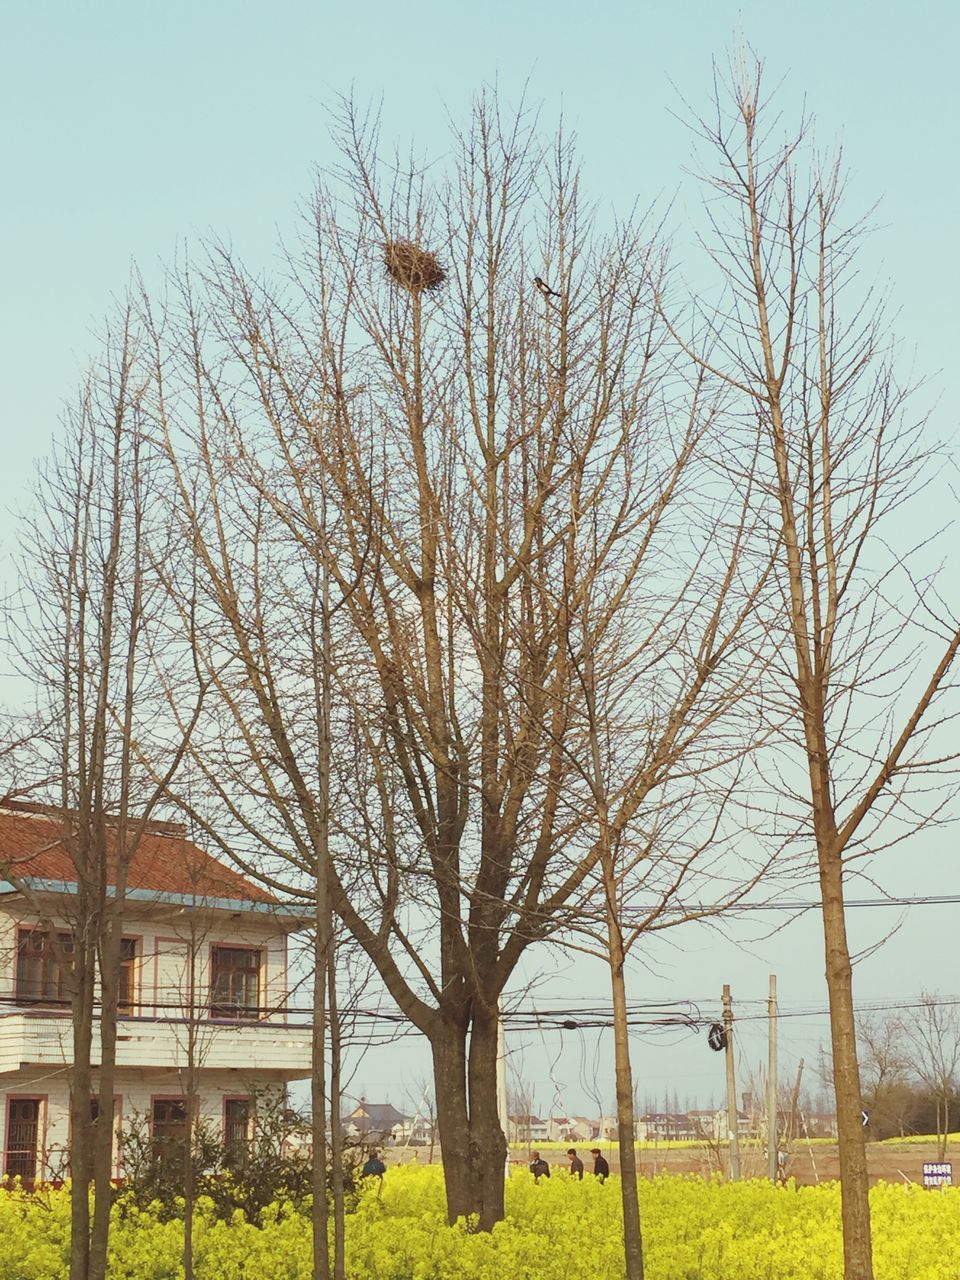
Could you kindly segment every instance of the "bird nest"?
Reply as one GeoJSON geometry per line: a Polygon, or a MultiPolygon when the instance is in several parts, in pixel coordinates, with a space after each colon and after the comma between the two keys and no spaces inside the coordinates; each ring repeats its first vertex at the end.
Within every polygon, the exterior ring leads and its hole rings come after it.
{"type": "Polygon", "coordinates": [[[384,243],[384,262],[388,276],[397,284],[415,294],[427,290],[435,290],[442,285],[446,277],[446,272],[434,255],[408,240],[395,240],[384,243]]]}

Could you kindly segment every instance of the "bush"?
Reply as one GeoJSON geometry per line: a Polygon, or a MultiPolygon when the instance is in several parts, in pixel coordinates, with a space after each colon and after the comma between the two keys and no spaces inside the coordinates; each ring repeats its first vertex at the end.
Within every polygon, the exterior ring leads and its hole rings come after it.
{"type": "MultiPolygon", "coordinates": [[[[267,1214],[307,1210],[312,1196],[312,1159],[309,1122],[288,1108],[279,1094],[268,1092],[254,1095],[252,1137],[241,1145],[226,1144],[218,1129],[203,1123],[194,1126],[189,1144],[195,1199],[204,1201],[214,1219],[232,1222],[238,1213],[250,1224],[263,1225],[267,1214]]],[[[146,1118],[136,1113],[122,1135],[122,1159],[125,1176],[118,1202],[121,1215],[128,1215],[133,1207],[155,1214],[162,1222],[182,1216],[188,1143],[168,1138],[160,1142],[152,1138],[146,1118]]],[[[349,1147],[346,1151],[342,1175],[350,1209],[356,1204],[355,1173],[360,1157],[359,1148],[349,1147]]],[[[332,1170],[328,1169],[327,1182],[332,1194],[332,1170]]]]}

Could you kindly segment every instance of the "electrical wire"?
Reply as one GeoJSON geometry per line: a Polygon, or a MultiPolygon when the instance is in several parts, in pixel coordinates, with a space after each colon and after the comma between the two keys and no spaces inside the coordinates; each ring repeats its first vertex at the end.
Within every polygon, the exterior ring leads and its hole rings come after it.
{"type": "MultiPolygon", "coordinates": [[[[609,1006],[576,1004],[552,1008],[518,1007],[502,1012],[503,1023],[515,1030],[541,1031],[545,1028],[569,1031],[610,1028],[615,1024],[609,1006]]],[[[243,1006],[243,1015],[208,1015],[206,1002],[198,1000],[192,1014],[183,1000],[169,1001],[149,1000],[138,1006],[142,1010],[176,1011],[181,1016],[173,1021],[197,1020],[237,1028],[261,1025],[284,1025],[266,1020],[283,1015],[309,1020],[313,1011],[310,1005],[275,1004],[260,1006],[243,1006]]],[[[627,1024],[630,1028],[699,1030],[717,1020],[715,1009],[705,1014],[700,1008],[711,1001],[677,1000],[627,1004],[627,1024]]],[[[924,995],[858,1003],[857,1013],[897,1012],[932,1006],[943,1008],[960,1006],[960,994],[937,996],[924,995]]],[[[69,1013],[69,1001],[25,999],[12,995],[0,995],[0,1005],[25,1014],[69,1013]]],[[[356,1007],[348,1012],[351,1022],[388,1023],[403,1031],[411,1024],[401,1010],[356,1007]]],[[[738,999],[737,1022],[762,1021],[767,1019],[767,998],[738,999]],[[743,1006],[763,1006],[754,1011],[743,1006]]],[[[830,1008],[821,1004],[786,1007],[779,1005],[780,1019],[827,1017],[830,1008]]],[[[147,1012],[120,1014],[124,1022],[168,1021],[172,1019],[147,1012]]]]}
{"type": "MultiPolygon", "coordinates": [[[[822,904],[819,900],[768,900],[761,902],[744,901],[734,905],[701,903],[678,904],[675,908],[667,908],[665,912],[658,906],[635,904],[625,909],[623,914],[628,918],[633,915],[644,916],[655,910],[661,914],[706,915],[721,913],[727,916],[735,916],[742,912],[763,911],[773,911],[787,913],[800,913],[820,909],[822,904]]],[[[845,909],[884,908],[913,906],[960,905],[960,895],[923,895],[916,896],[846,899],[843,904],[845,909]]]]}

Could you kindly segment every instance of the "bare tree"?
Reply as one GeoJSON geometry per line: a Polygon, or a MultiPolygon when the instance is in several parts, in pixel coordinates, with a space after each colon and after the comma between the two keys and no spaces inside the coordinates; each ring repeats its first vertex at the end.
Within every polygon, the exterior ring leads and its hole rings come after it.
{"type": "Polygon", "coordinates": [[[904,1135],[906,1116],[916,1102],[910,1082],[910,1051],[902,1020],[899,1016],[860,1016],[857,1021],[858,1056],[861,1069],[861,1080],[865,1108],[868,1112],[870,1133],[873,1138],[881,1138],[890,1134],[904,1135]]]}
{"type": "Polygon", "coordinates": [[[400,1009],[431,1041],[450,1220],[476,1212],[484,1229],[502,1217],[505,1143],[495,1105],[498,1000],[525,949],[566,923],[604,855],[593,795],[574,759],[585,742],[587,633],[580,618],[584,596],[606,597],[603,642],[591,659],[596,682],[626,662],[615,637],[651,687],[672,678],[669,638],[680,634],[695,551],[680,516],[703,500],[700,453],[712,407],[663,351],[652,286],[655,258],[641,229],[628,223],[602,236],[583,207],[572,149],[563,139],[542,147],[525,112],[506,119],[494,101],[482,100],[457,144],[450,180],[429,190],[419,165],[380,165],[376,129],[348,108],[343,118],[344,188],[319,194],[310,236],[283,290],[250,279],[228,252],[215,246],[199,275],[182,274],[179,295],[157,323],[157,419],[171,462],[178,517],[196,553],[198,668],[217,690],[217,707],[198,753],[238,850],[255,845],[296,865],[306,882],[322,868],[323,814],[333,811],[328,875],[331,906],[377,968],[400,1009]],[[332,669],[338,806],[322,802],[320,671],[332,669]],[[326,661],[316,605],[325,580],[341,606],[326,661]],[[630,612],[644,595],[663,632],[639,653],[630,612]],[[552,297],[533,286],[538,272],[550,275],[552,297]]]}
{"type": "MultiPolygon", "coordinates": [[[[687,537],[695,549],[692,567],[665,602],[653,605],[642,590],[626,627],[623,605],[613,613],[609,585],[598,576],[582,591],[580,649],[570,654],[584,689],[584,739],[571,760],[584,777],[593,805],[598,866],[585,887],[596,880],[602,905],[602,955],[609,965],[613,1008],[617,1114],[627,1278],[642,1280],[643,1259],[638,1190],[634,1086],[629,1048],[625,967],[631,948],[648,933],[717,914],[738,902],[766,868],[732,856],[722,828],[727,803],[738,782],[739,766],[760,740],[743,705],[758,678],[763,624],[759,607],[770,564],[758,558],[745,573],[740,557],[754,548],[752,489],[750,481],[724,497],[713,512],[684,510],[687,537]]],[[[676,488],[709,433],[710,415],[705,427],[693,416],[676,445],[677,471],[648,503],[648,536],[668,516],[676,488]]],[[[575,925],[579,934],[591,932],[590,898],[582,904],[575,925]]],[[[613,576],[629,581],[621,569],[613,576]]]]}
{"type": "Polygon", "coordinates": [[[950,1105],[960,1089],[960,1015],[955,1005],[945,1003],[934,995],[924,992],[918,1007],[903,1018],[902,1027],[910,1057],[912,1071],[935,1099],[938,1152],[938,1160],[944,1160],[950,1129],[950,1105]]]}
{"type": "Polygon", "coordinates": [[[38,706],[38,771],[47,782],[40,784],[74,870],[76,893],[61,900],[70,924],[69,956],[63,956],[70,994],[74,1038],[70,1088],[72,1203],[70,1280],[101,1280],[105,1272],[111,1198],[114,1081],[123,907],[130,865],[181,759],[202,698],[202,682],[187,690],[196,706],[183,705],[184,735],[170,739],[156,660],[158,647],[169,659],[183,647],[161,633],[165,616],[154,562],[175,555],[168,526],[156,519],[152,472],[142,429],[146,373],[140,361],[132,310],[127,307],[67,419],[66,439],[38,485],[36,512],[26,526],[21,616],[31,635],[31,650],[20,654],[21,667],[33,678],[38,706]],[[99,1063],[92,1057],[94,1028],[100,1041],[99,1063]],[[95,1187],[93,1222],[90,1218],[89,1184],[95,1187]],[[150,772],[139,765],[144,754],[152,758],[150,772]]]}
{"type": "Polygon", "coordinates": [[[695,121],[719,165],[708,176],[713,258],[724,288],[718,305],[699,304],[689,325],[671,322],[677,341],[740,400],[728,406],[729,433],[755,437],[762,452],[770,542],[776,545],[783,622],[775,667],[781,680],[767,683],[767,713],[783,730],[783,750],[768,762],[776,829],[794,845],[814,848],[821,896],[839,1139],[846,1280],[871,1280],[872,1266],[868,1188],[856,1043],[852,974],[844,908],[844,883],[858,858],[932,820],[943,801],[935,780],[945,762],[930,738],[947,713],[939,705],[960,641],[960,629],[922,561],[884,540],[887,518],[921,488],[927,450],[893,370],[887,324],[875,298],[856,295],[856,255],[863,223],[845,219],[840,162],[822,164],[811,154],[805,128],[783,139],[761,95],[761,66],[751,55],[734,59],[728,83],[717,84],[713,115],[695,121]]]}
{"type": "Polygon", "coordinates": [[[415,1128],[418,1123],[425,1125],[428,1133],[428,1163],[433,1164],[436,1142],[436,1105],[431,1082],[427,1079],[419,1078],[414,1081],[413,1087],[407,1092],[408,1102],[413,1111],[410,1134],[407,1141],[412,1142],[415,1128]]]}
{"type": "Polygon", "coordinates": [[[536,1114],[537,1099],[535,1085],[526,1069],[522,1051],[513,1050],[508,1059],[508,1079],[507,1098],[508,1126],[507,1141],[526,1145],[528,1160],[532,1151],[533,1136],[531,1130],[532,1121],[536,1114]]]}

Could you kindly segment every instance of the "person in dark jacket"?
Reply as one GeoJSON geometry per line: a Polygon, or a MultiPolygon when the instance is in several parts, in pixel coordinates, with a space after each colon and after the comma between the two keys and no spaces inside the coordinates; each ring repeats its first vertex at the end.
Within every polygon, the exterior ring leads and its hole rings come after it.
{"type": "Polygon", "coordinates": [[[378,1177],[382,1179],[386,1171],[386,1166],[379,1158],[376,1150],[371,1150],[368,1158],[362,1168],[361,1175],[365,1177],[372,1176],[378,1177]]]}
{"type": "Polygon", "coordinates": [[[594,1164],[593,1173],[603,1183],[609,1175],[610,1171],[608,1162],[601,1153],[600,1149],[591,1149],[591,1154],[594,1158],[594,1164]]]}
{"type": "Polygon", "coordinates": [[[550,1177],[550,1168],[548,1163],[540,1156],[539,1152],[533,1152],[531,1161],[529,1167],[530,1171],[534,1176],[536,1181],[539,1181],[541,1177],[550,1177]]]}
{"type": "Polygon", "coordinates": [[[571,1177],[575,1177],[582,1182],[584,1171],[583,1163],[579,1158],[575,1149],[569,1149],[567,1153],[569,1164],[569,1170],[571,1177]]]}

